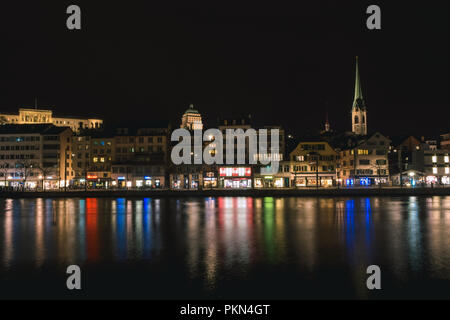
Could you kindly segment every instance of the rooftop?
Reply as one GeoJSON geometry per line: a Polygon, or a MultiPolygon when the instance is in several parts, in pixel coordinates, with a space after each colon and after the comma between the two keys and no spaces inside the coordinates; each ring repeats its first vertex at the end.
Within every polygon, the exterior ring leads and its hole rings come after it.
{"type": "Polygon", "coordinates": [[[190,104],[189,108],[186,110],[184,114],[199,114],[198,110],[195,109],[193,104],[190,104]]]}
{"type": "Polygon", "coordinates": [[[0,126],[0,134],[59,134],[71,128],[67,127],[59,127],[52,124],[5,124],[0,126]]]}

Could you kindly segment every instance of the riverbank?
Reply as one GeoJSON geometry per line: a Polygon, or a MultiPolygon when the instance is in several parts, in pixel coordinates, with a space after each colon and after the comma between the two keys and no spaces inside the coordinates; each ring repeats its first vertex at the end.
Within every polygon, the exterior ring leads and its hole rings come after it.
{"type": "Polygon", "coordinates": [[[152,197],[156,198],[197,197],[221,197],[225,196],[234,197],[339,197],[362,196],[443,196],[450,195],[450,187],[420,188],[410,188],[390,187],[388,188],[339,188],[309,189],[305,188],[299,189],[262,189],[240,190],[219,189],[207,190],[94,190],[46,191],[28,191],[24,192],[12,191],[0,191],[0,198],[58,198],[62,197],[75,198],[113,198],[122,197],[133,198],[152,197]]]}

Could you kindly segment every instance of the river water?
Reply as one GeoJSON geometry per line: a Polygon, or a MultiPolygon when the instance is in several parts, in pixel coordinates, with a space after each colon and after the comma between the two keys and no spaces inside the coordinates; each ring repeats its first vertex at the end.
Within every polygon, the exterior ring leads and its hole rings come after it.
{"type": "Polygon", "coordinates": [[[271,198],[219,197],[167,199],[144,198],[30,199],[0,199],[0,298],[138,298],[161,299],[364,299],[450,298],[450,197],[271,198]],[[73,263],[81,267],[82,291],[69,291],[66,287],[66,268],[73,263]],[[379,265],[381,272],[381,290],[367,290],[367,267],[371,265],[379,265]]]}

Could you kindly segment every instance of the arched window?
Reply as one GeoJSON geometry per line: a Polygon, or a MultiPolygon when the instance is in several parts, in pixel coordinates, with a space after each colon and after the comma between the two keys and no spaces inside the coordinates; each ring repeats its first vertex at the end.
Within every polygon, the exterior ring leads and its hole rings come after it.
{"type": "Polygon", "coordinates": [[[358,116],[355,116],[354,119],[355,124],[358,124],[359,123],[359,119],[358,116]]]}
{"type": "Polygon", "coordinates": [[[365,124],[365,117],[363,114],[362,119],[362,123],[365,124]]]}

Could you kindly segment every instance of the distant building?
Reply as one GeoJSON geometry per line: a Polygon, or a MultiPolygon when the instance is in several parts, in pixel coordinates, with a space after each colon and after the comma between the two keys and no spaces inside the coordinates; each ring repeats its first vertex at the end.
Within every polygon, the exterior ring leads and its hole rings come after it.
{"type": "Polygon", "coordinates": [[[365,186],[376,184],[385,184],[389,182],[389,170],[388,153],[390,146],[390,139],[378,132],[367,136],[358,136],[355,142],[340,151],[340,163],[338,173],[339,182],[343,185],[348,186],[360,185],[365,186]]]}
{"type": "Polygon", "coordinates": [[[354,99],[352,107],[352,132],[357,135],[367,135],[367,115],[365,103],[362,93],[362,90],[360,80],[358,64],[358,57],[356,57],[356,69],[355,90],[354,99]]]}
{"type": "Polygon", "coordinates": [[[106,188],[111,187],[111,169],[112,163],[115,158],[115,141],[114,136],[91,132],[88,134],[78,135],[72,137],[73,150],[73,165],[75,173],[74,181],[73,182],[75,186],[80,187],[86,186],[90,188],[106,188]]]}
{"type": "Polygon", "coordinates": [[[450,133],[445,134],[441,135],[441,148],[446,150],[450,150],[450,133]]]}
{"type": "Polygon", "coordinates": [[[425,184],[441,184],[446,185],[450,184],[450,150],[441,148],[438,148],[437,140],[433,139],[425,139],[423,136],[420,140],[412,136],[403,139],[400,143],[394,143],[389,153],[391,176],[392,181],[394,185],[398,185],[413,186],[425,184]]]}
{"type": "Polygon", "coordinates": [[[201,114],[196,109],[195,110],[193,105],[192,103],[182,116],[181,125],[180,127],[189,130],[203,130],[203,126],[201,114]]]}
{"type": "Polygon", "coordinates": [[[279,162],[283,161],[285,150],[285,133],[283,127],[274,125],[270,126],[255,127],[253,123],[250,115],[239,118],[225,118],[219,119],[219,124],[218,128],[222,133],[224,141],[224,164],[226,161],[226,152],[227,130],[236,130],[240,129],[245,132],[250,129],[254,129],[258,137],[262,130],[266,130],[267,134],[267,149],[265,153],[261,152],[258,148],[258,153],[254,155],[250,154],[249,142],[248,138],[243,149],[238,149],[238,142],[235,137],[233,149],[234,149],[233,160],[234,165],[218,165],[218,186],[222,188],[241,189],[245,189],[255,187],[285,187],[285,179],[279,179],[276,174],[263,172],[268,166],[261,163],[277,161],[279,162]],[[277,154],[271,154],[271,130],[278,130],[279,135],[278,142],[279,149],[277,154]],[[244,163],[238,163],[238,153],[244,154],[244,163]],[[259,185],[254,185],[253,181],[259,185]],[[257,164],[251,164],[252,161],[257,164]]]}
{"type": "Polygon", "coordinates": [[[71,140],[73,132],[69,127],[58,127],[51,124],[5,124],[0,127],[0,186],[5,187],[9,187],[35,189],[38,188],[53,189],[68,186],[74,175],[74,171],[72,165],[72,155],[71,140]]]}
{"type": "Polygon", "coordinates": [[[91,118],[67,117],[57,117],[53,116],[53,112],[49,110],[26,108],[20,108],[18,114],[8,114],[0,113],[0,124],[52,124],[59,127],[70,127],[73,132],[78,132],[83,129],[100,129],[103,125],[103,119],[91,118]]]}
{"type": "Polygon", "coordinates": [[[166,123],[144,128],[118,128],[114,136],[115,156],[111,165],[111,172],[112,186],[120,188],[159,188],[168,187],[168,177],[169,153],[170,127],[169,123],[166,123]]]}
{"type": "Polygon", "coordinates": [[[292,186],[299,187],[317,186],[318,187],[330,187],[336,185],[337,174],[336,165],[339,159],[339,155],[326,141],[310,141],[306,140],[299,143],[297,147],[290,153],[291,167],[291,172],[293,176],[292,186]]]}
{"type": "Polygon", "coordinates": [[[425,177],[425,182],[428,184],[437,184],[450,185],[450,155],[449,150],[437,149],[431,149],[429,150],[423,150],[423,159],[424,167],[423,169],[425,177]]]}
{"type": "Polygon", "coordinates": [[[389,165],[389,169],[391,180],[394,185],[409,185],[414,184],[409,177],[413,176],[417,179],[424,176],[423,167],[423,153],[419,152],[424,146],[419,139],[413,136],[406,137],[393,137],[389,153],[388,152],[389,165]],[[399,180],[401,176],[402,180],[399,180]]]}

